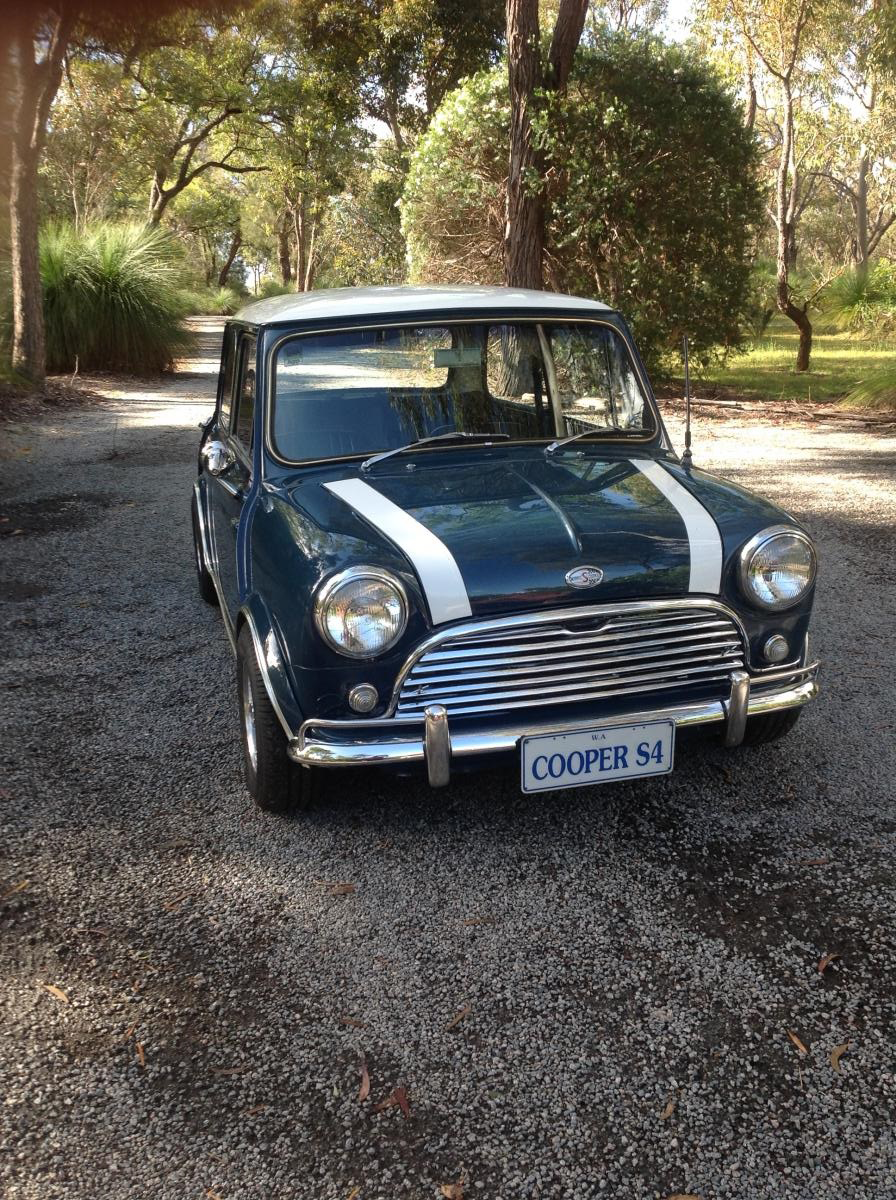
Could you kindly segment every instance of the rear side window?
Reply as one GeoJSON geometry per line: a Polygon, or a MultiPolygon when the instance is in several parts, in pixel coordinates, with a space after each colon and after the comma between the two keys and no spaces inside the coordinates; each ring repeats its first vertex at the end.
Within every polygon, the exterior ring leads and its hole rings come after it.
{"type": "Polygon", "coordinates": [[[255,403],[256,381],[256,350],[257,340],[255,336],[245,336],[242,340],[240,348],[240,362],[237,395],[237,407],[234,431],[237,438],[248,450],[252,447],[253,420],[255,403]]]}
{"type": "Polygon", "coordinates": [[[222,348],[222,357],[219,378],[218,394],[219,402],[219,425],[226,430],[230,430],[234,371],[236,354],[235,353],[236,331],[229,327],[225,332],[222,348]]]}

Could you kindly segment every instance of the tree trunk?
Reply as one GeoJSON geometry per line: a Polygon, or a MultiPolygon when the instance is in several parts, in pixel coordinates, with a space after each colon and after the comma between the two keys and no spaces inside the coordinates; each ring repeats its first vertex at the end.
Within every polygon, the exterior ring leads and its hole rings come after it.
{"type": "Polygon", "coordinates": [[[318,219],[317,213],[314,213],[312,218],[303,286],[303,291],[307,292],[312,289],[315,271],[315,248],[318,219]]]}
{"type": "Polygon", "coordinates": [[[807,314],[807,306],[800,307],[794,304],[790,293],[789,278],[792,258],[795,258],[796,206],[798,183],[794,161],[794,123],[793,100],[789,77],[784,81],[784,118],[782,124],[782,138],[776,182],[777,269],[776,284],[776,298],[778,309],[795,324],[799,332],[799,346],[796,365],[797,372],[809,371],[812,344],[812,327],[807,314]]]}
{"type": "Polygon", "coordinates": [[[867,147],[862,146],[857,169],[854,211],[856,228],[855,245],[855,265],[860,274],[867,274],[869,261],[868,181],[869,159],[867,147]]]}
{"type": "Polygon", "coordinates": [[[11,362],[13,370],[36,386],[41,386],[45,378],[45,334],[42,291],[39,263],[37,177],[37,156],[27,147],[22,145],[21,126],[17,126],[12,145],[12,165],[10,183],[10,228],[13,316],[13,328],[11,362]]]}
{"type": "Polygon", "coordinates": [[[234,261],[242,243],[241,231],[238,228],[233,234],[227,256],[218,277],[218,286],[222,288],[227,286],[228,276],[234,261]]]}
{"type": "Polygon", "coordinates": [[[536,154],[532,141],[531,110],[535,90],[539,82],[539,43],[538,0],[507,0],[506,10],[511,121],[504,246],[504,262],[505,280],[508,286],[540,289],[543,285],[544,207],[543,197],[526,186],[525,174],[537,170],[536,154]]]}
{"type": "Polygon", "coordinates": [[[504,244],[504,276],[508,286],[541,289],[544,285],[544,258],[546,205],[542,187],[532,188],[532,176],[540,180],[544,173],[544,158],[532,144],[532,113],[536,90],[540,85],[555,91],[564,91],[584,25],[588,5],[587,0],[560,0],[548,61],[547,77],[542,80],[540,66],[538,0],[506,0],[506,16],[510,105],[510,139],[504,244]]]}
{"type": "Polygon", "coordinates": [[[281,280],[284,285],[288,285],[292,279],[292,267],[289,240],[289,213],[284,210],[277,224],[277,251],[281,280]]]}

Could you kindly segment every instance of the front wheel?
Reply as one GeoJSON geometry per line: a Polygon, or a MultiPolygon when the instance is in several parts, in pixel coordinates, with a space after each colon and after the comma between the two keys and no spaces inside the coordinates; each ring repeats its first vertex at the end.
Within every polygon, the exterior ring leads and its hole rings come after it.
{"type": "Polygon", "coordinates": [[[755,746],[769,743],[775,741],[784,736],[792,730],[801,715],[802,709],[797,707],[776,711],[754,716],[748,718],[744,735],[743,744],[755,746]]]}
{"type": "Polygon", "coordinates": [[[256,805],[266,811],[283,814],[308,806],[312,800],[316,777],[312,769],[295,765],[288,757],[286,736],[267,693],[257,661],[251,632],[248,626],[244,626],[237,641],[237,678],[242,749],[246,785],[256,805]]]}

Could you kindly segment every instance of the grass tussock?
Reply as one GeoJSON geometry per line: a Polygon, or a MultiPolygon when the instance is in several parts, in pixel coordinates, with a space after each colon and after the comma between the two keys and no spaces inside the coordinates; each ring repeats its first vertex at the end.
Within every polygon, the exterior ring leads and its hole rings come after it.
{"type": "Polygon", "coordinates": [[[230,316],[234,314],[248,302],[238,291],[230,287],[220,287],[222,288],[181,290],[180,297],[185,310],[192,315],[207,315],[230,316]]]}
{"type": "Polygon", "coordinates": [[[113,370],[136,374],[155,374],[171,367],[176,356],[189,344],[190,336],[181,323],[185,310],[177,284],[183,273],[182,254],[174,237],[162,230],[134,224],[97,223],[80,233],[68,225],[50,225],[41,234],[40,265],[44,298],[48,371],[67,372],[79,369],[113,370]]]}

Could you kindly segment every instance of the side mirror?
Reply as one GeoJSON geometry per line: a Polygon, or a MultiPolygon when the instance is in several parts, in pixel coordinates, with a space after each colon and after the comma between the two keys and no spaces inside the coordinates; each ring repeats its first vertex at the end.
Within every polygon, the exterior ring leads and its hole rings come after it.
{"type": "Polygon", "coordinates": [[[203,446],[201,452],[210,473],[215,476],[222,474],[235,460],[235,453],[221,440],[212,439],[203,446]]]}

